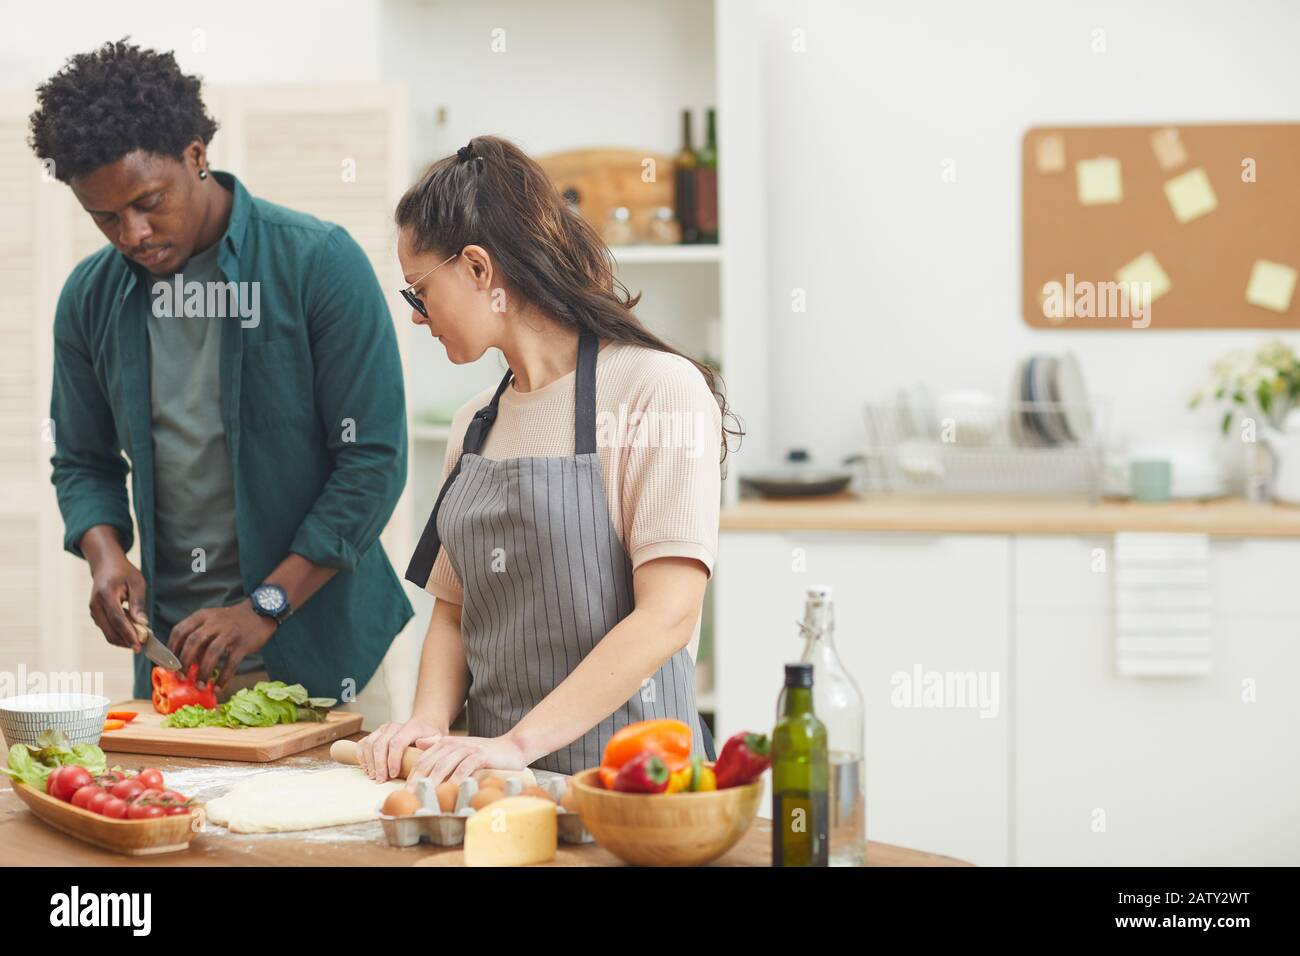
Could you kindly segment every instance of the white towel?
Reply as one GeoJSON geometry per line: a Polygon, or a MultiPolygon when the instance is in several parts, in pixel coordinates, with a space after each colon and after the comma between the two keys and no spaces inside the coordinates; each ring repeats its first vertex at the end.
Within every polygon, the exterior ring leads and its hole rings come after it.
{"type": "Polygon", "coordinates": [[[1210,673],[1212,614],[1209,565],[1209,539],[1203,534],[1116,533],[1112,569],[1116,665],[1119,675],[1136,677],[1199,676],[1210,673]]]}

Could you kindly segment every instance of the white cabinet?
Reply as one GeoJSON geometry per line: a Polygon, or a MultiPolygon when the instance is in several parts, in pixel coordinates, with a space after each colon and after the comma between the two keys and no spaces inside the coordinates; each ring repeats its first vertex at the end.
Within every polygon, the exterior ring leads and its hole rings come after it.
{"type": "Polygon", "coordinates": [[[1296,865],[1300,860],[1300,697],[1289,684],[1300,671],[1300,540],[1212,539],[1210,554],[1213,631],[1210,675],[1190,678],[1120,678],[1114,664],[1110,536],[1008,536],[724,531],[715,583],[717,717],[720,735],[771,728],[784,663],[798,659],[802,646],[795,624],[807,585],[826,583],[835,587],[838,650],[867,700],[868,833],[871,839],[944,853],[985,865],[1296,865]],[[924,674],[998,676],[997,710],[986,715],[977,707],[897,707],[899,684],[919,669],[924,674]]]}
{"type": "Polygon", "coordinates": [[[795,624],[802,612],[804,588],[813,584],[831,584],[836,598],[836,644],[845,664],[859,683],[866,701],[868,828],[870,839],[953,855],[985,866],[1008,863],[1008,714],[1009,539],[1005,536],[832,533],[723,533],[715,584],[715,689],[720,740],[739,730],[771,731],[785,663],[798,660],[803,644],[795,624]],[[971,675],[995,694],[986,714],[977,706],[895,707],[903,686],[917,674],[971,675]]]}
{"type": "Polygon", "coordinates": [[[1214,623],[1211,674],[1193,678],[1137,678],[1116,676],[1109,574],[1094,567],[1094,548],[1110,549],[1108,538],[1018,537],[1014,541],[1016,621],[1013,636],[1013,863],[1027,865],[1295,865],[1300,859],[1300,833],[1295,825],[1300,796],[1300,697],[1287,685],[1300,668],[1294,593],[1300,565],[1300,541],[1214,540],[1210,546],[1214,623]],[[1257,700],[1246,699],[1252,681],[1257,700]]]}

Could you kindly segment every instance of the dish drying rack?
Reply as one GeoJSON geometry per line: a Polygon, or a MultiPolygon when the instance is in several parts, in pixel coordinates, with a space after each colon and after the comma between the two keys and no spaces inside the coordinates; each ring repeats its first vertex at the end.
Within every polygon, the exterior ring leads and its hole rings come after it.
{"type": "Polygon", "coordinates": [[[1105,436],[1109,410],[1103,401],[1077,405],[1051,401],[1009,401],[949,410],[924,410],[899,402],[875,402],[865,405],[867,443],[862,462],[864,490],[912,493],[968,493],[1084,496],[1098,501],[1103,489],[1105,436]]]}

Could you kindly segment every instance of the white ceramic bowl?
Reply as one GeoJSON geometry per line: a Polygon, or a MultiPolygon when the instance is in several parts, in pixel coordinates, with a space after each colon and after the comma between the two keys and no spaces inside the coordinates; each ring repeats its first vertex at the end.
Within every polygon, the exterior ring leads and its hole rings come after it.
{"type": "Polygon", "coordinates": [[[50,729],[60,730],[66,737],[70,745],[83,743],[98,744],[110,702],[109,698],[100,695],[71,693],[45,693],[24,695],[0,699],[0,729],[3,733],[6,749],[20,743],[34,746],[41,734],[50,729]]]}

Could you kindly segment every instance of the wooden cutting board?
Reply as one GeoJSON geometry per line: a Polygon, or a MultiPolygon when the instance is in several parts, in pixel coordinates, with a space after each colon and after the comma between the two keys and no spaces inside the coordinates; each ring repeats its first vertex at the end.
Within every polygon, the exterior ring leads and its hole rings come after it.
{"type": "Polygon", "coordinates": [[[220,727],[185,728],[165,728],[160,725],[164,717],[157,713],[150,700],[128,700],[111,705],[110,710],[134,710],[140,715],[121,729],[102,733],[99,744],[104,751],[254,762],[267,762],[298,753],[360,731],[363,714],[335,710],[330,712],[325,722],[301,722],[291,725],[236,729],[220,727]]]}

